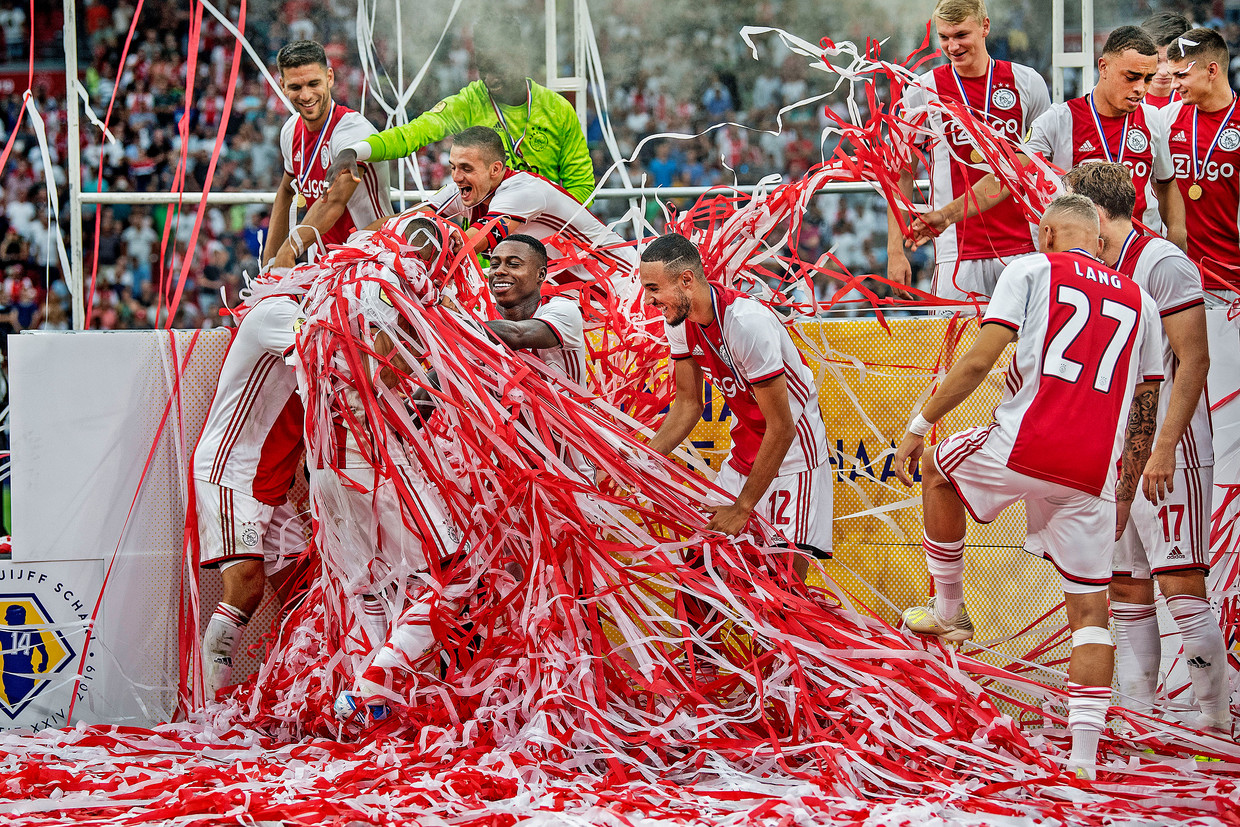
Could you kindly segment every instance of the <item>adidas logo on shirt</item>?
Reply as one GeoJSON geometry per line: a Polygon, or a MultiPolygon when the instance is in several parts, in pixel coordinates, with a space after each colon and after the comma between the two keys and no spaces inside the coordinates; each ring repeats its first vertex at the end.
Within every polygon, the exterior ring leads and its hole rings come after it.
{"type": "Polygon", "coordinates": [[[1077,150],[1083,153],[1096,151],[1091,141],[1085,140],[1077,150]]]}
{"type": "Polygon", "coordinates": [[[692,355],[696,357],[705,357],[705,353],[703,349],[699,344],[693,348],[692,355]]]}
{"type": "Polygon", "coordinates": [[[1170,137],[1169,140],[1171,142],[1184,142],[1188,140],[1186,134],[1183,130],[1179,130],[1170,137]]]}
{"type": "Polygon", "coordinates": [[[1168,555],[1168,560],[1183,560],[1186,558],[1178,546],[1173,548],[1171,552],[1168,555]]]}

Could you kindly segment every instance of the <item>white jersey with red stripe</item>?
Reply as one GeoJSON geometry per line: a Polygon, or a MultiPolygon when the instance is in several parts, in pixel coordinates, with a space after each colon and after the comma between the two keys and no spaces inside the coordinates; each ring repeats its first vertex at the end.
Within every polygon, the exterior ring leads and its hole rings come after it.
{"type": "MultiPolygon", "coordinates": [[[[905,109],[925,106],[930,96],[963,103],[1016,144],[1027,134],[1032,123],[1050,107],[1050,98],[1045,81],[1031,68],[1006,61],[992,60],[987,74],[976,78],[958,78],[949,64],[920,75],[920,85],[908,85],[902,98],[905,109]]],[[[1034,252],[1036,234],[1014,199],[1008,199],[947,229],[935,239],[935,259],[937,263],[1007,257],[1034,252]]],[[[939,209],[965,194],[989,171],[980,161],[973,161],[975,151],[967,132],[938,108],[929,113],[929,123],[936,132],[941,129],[947,140],[935,140],[928,153],[932,209],[939,209]]]]}
{"type": "Polygon", "coordinates": [[[587,382],[587,363],[583,316],[577,303],[565,297],[544,297],[533,317],[547,324],[560,342],[560,347],[533,349],[532,353],[546,363],[555,371],[576,384],[583,385],[587,382]]]}
{"type": "Polygon", "coordinates": [[[788,400],[795,427],[795,437],[779,469],[778,476],[800,473],[829,461],[828,446],[814,376],[781,320],[768,307],[740,292],[711,285],[714,320],[706,327],[689,320],[677,326],[664,326],[673,360],[692,359],[704,370],[710,383],[724,396],[732,412],[731,449],[725,462],[745,476],[750,473],[767,426],[755,395],[752,386],[785,375],[788,389],[788,400]]]}
{"type": "Polygon", "coordinates": [[[250,495],[260,502],[274,506],[284,503],[303,449],[303,411],[294,370],[285,363],[284,356],[294,345],[296,324],[300,314],[299,303],[289,296],[273,295],[262,300],[244,316],[227,351],[214,398],[194,454],[194,478],[250,495]]]}
{"type": "MultiPolygon", "coordinates": [[[[490,231],[488,249],[492,248],[510,234],[518,231],[543,241],[557,234],[572,240],[577,247],[584,248],[608,270],[626,276],[638,269],[638,257],[634,247],[602,223],[566,191],[554,183],[533,173],[509,169],[488,198],[471,208],[465,208],[456,183],[449,183],[430,198],[429,203],[438,215],[450,218],[466,218],[472,227],[496,220],[496,226],[490,231]]],[[[593,277],[581,263],[566,267],[558,262],[564,255],[549,244],[549,272],[553,281],[566,281],[555,275],[565,269],[578,281],[592,281],[593,277]]]]}
{"type": "Polygon", "coordinates": [[[1167,124],[1164,115],[1155,108],[1143,103],[1130,115],[1109,117],[1098,115],[1096,121],[1091,94],[1055,105],[1033,123],[1027,148],[1065,171],[1089,161],[1114,161],[1127,167],[1132,174],[1137,196],[1133,217],[1158,234],[1165,233],[1152,183],[1169,181],[1175,176],[1168,144],[1167,124]]]}
{"type": "MultiPolygon", "coordinates": [[[[585,386],[588,380],[586,347],[583,316],[577,302],[561,296],[543,298],[532,318],[543,322],[549,327],[560,343],[556,348],[534,348],[528,351],[548,365],[552,372],[578,385],[585,386]]],[[[567,460],[587,479],[593,479],[594,467],[580,451],[569,448],[567,460]]]]}
{"type": "MultiPolygon", "coordinates": [[[[318,132],[308,132],[300,115],[292,115],[281,128],[280,145],[285,171],[293,180],[294,188],[304,196],[307,210],[330,188],[324,177],[332,159],[342,150],[375,134],[376,130],[361,114],[333,102],[325,127],[318,132]]],[[[359,163],[361,181],[348,202],[346,210],[329,230],[322,235],[324,244],[343,244],[353,230],[367,227],[376,220],[393,212],[390,197],[388,163],[359,163]]]]}
{"type": "Polygon", "coordinates": [[[1173,90],[1169,96],[1159,96],[1151,93],[1147,93],[1142,102],[1157,109],[1163,109],[1174,103],[1181,101],[1181,97],[1177,91],[1173,90]]]}
{"type": "MultiPolygon", "coordinates": [[[[1115,269],[1131,278],[1153,298],[1162,318],[1203,305],[1204,299],[1199,270],[1177,246],[1164,239],[1136,234],[1135,229],[1121,249],[1115,269]]],[[[1186,431],[1176,448],[1177,468],[1199,468],[1213,465],[1212,429],[1207,396],[1203,390],[1186,431]]],[[[1164,382],[1161,386],[1157,421],[1160,430],[1166,417],[1179,362],[1164,332],[1163,339],[1163,362],[1164,382]]]]}
{"type": "Polygon", "coordinates": [[[982,448],[1012,469],[1029,476],[1065,485],[1113,501],[1115,497],[1115,471],[1122,447],[1133,392],[1138,382],[1162,380],[1161,326],[1154,301],[1138,285],[1081,251],[1030,255],[1011,263],[1000,277],[982,324],[1001,324],[1017,332],[1020,338],[1007,375],[1004,395],[993,416],[997,425],[982,448]]]}

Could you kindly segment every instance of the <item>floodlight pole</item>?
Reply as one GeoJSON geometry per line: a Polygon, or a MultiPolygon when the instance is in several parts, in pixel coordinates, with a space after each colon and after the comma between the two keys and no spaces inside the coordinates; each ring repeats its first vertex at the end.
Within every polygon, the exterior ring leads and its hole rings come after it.
{"type": "MultiPolygon", "coordinates": [[[[75,0],[63,0],[64,18],[64,43],[66,63],[66,99],[68,140],[67,153],[67,170],[69,189],[69,211],[70,243],[69,254],[70,272],[64,274],[65,283],[69,286],[72,300],[72,325],[75,330],[85,329],[85,276],[83,264],[83,239],[81,197],[80,133],[78,95],[78,75],[75,0]],[[74,280],[78,285],[74,290],[74,280]]],[[[49,186],[54,186],[54,182],[48,181],[49,186]]]]}

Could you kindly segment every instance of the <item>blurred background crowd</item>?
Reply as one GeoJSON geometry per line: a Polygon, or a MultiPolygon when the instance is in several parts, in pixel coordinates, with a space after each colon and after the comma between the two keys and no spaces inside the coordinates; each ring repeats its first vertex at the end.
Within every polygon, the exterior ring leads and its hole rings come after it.
{"type": "MultiPolygon", "coordinates": [[[[758,61],[738,34],[743,25],[776,26],[812,41],[830,32],[836,39],[884,40],[883,57],[897,61],[923,44],[928,7],[912,4],[913,15],[874,16],[860,0],[847,0],[830,8],[801,0],[760,0],[754,4],[671,4],[657,0],[611,0],[590,5],[606,79],[610,123],[626,158],[646,136],[662,133],[698,134],[715,124],[736,122],[754,129],[726,126],[691,139],[657,139],[645,143],[628,172],[634,183],[663,187],[755,182],[772,173],[794,179],[835,150],[826,107],[847,118],[845,88],[818,103],[784,114],[781,133],[772,135],[780,108],[830,90],[832,80],[765,37],[758,61]]],[[[147,3],[135,27],[133,0],[84,0],[78,5],[79,59],[91,108],[117,139],[103,142],[97,129],[83,121],[82,180],[87,192],[167,192],[180,180],[186,192],[203,189],[231,90],[231,112],[210,189],[216,192],[272,192],[281,178],[278,132],[288,112],[250,59],[243,57],[233,84],[235,38],[211,15],[203,14],[193,55],[191,4],[147,3]],[[188,138],[184,153],[177,123],[188,116],[188,138]],[[193,65],[194,92],[186,112],[186,80],[193,65]],[[122,65],[120,58],[132,25],[133,36],[122,65]]],[[[13,141],[0,193],[0,333],[69,327],[69,298],[56,251],[57,231],[67,235],[64,94],[46,72],[64,65],[60,4],[36,4],[34,21],[24,0],[0,0],[0,32],[7,69],[22,81],[0,82],[0,139],[13,141]],[[50,171],[29,116],[17,127],[34,23],[34,102],[45,123],[50,171]],[[54,182],[62,209],[60,229],[47,209],[46,182],[54,182]]],[[[234,302],[245,272],[254,273],[270,207],[252,204],[207,208],[194,250],[188,249],[196,216],[193,208],[120,205],[84,208],[86,273],[95,272],[92,326],[110,329],[151,328],[169,323],[158,274],[191,263],[174,327],[222,325],[221,301],[234,302]]],[[[381,129],[385,114],[370,100],[357,50],[357,0],[249,0],[244,34],[273,75],[276,51],[289,40],[316,39],[324,43],[335,70],[337,101],[362,111],[381,129]]],[[[801,260],[816,261],[828,250],[853,274],[886,273],[886,208],[878,196],[822,194],[811,208],[796,253],[801,260]]],[[[992,3],[991,55],[1031,65],[1049,77],[1049,0],[992,3]]],[[[450,30],[409,108],[411,117],[472,81],[471,34],[465,25],[450,30]]],[[[1240,11],[1216,2],[1173,1],[1157,8],[1175,8],[1200,24],[1219,26],[1240,53],[1240,11]]],[[[407,80],[438,39],[449,3],[440,19],[425,13],[418,38],[404,44],[407,80]]],[[[447,174],[447,146],[435,145],[418,154],[416,171],[425,189],[438,188],[447,174]]],[[[1156,7],[1140,0],[1135,4],[1098,9],[1097,28],[1141,19],[1156,7]]],[[[530,27],[519,35],[542,43],[542,3],[500,0],[506,10],[523,13],[530,27]]],[[[599,178],[612,164],[593,111],[586,130],[599,178]]],[[[375,62],[390,72],[397,64],[395,41],[375,42],[375,62]]],[[[607,221],[628,211],[628,201],[599,199],[591,209],[607,221]]],[[[913,258],[918,277],[927,281],[933,264],[926,247],[913,258]]],[[[840,283],[823,276],[815,289],[823,299],[834,294],[840,283]]],[[[658,227],[659,203],[650,199],[646,217],[658,227]]],[[[220,3],[220,10],[235,20],[237,3],[220,3]]],[[[413,168],[405,166],[405,186],[415,188],[413,168]]],[[[559,54],[574,54],[566,34],[559,54]]],[[[614,173],[604,186],[620,184],[614,173]]]]}

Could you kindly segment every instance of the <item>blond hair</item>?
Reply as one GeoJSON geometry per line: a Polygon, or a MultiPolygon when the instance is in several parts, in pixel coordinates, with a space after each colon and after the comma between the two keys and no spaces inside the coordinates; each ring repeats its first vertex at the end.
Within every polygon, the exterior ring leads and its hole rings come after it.
{"type": "Polygon", "coordinates": [[[932,19],[936,18],[950,25],[962,25],[968,18],[973,18],[980,24],[984,22],[988,16],[984,0],[939,0],[932,15],[932,19]]]}

